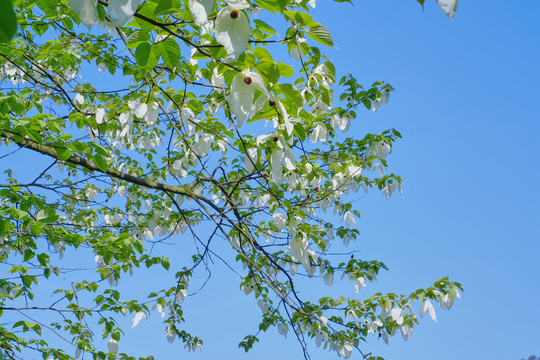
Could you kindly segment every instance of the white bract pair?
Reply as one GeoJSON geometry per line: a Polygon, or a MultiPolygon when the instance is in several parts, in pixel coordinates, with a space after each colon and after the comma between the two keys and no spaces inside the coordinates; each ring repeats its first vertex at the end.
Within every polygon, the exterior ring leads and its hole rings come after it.
{"type": "MultiPolygon", "coordinates": [[[[141,2],[140,0],[109,0],[108,7],[110,13],[114,20],[111,25],[116,26],[121,26],[128,22],[135,13],[141,2]]],[[[68,2],[71,8],[77,15],[83,24],[90,30],[94,24],[99,21],[99,17],[97,9],[98,0],[69,0],[68,2]]]]}
{"type": "Polygon", "coordinates": [[[226,61],[234,61],[245,51],[251,34],[250,20],[244,10],[251,6],[245,1],[234,0],[236,1],[228,1],[228,6],[227,6],[220,10],[215,21],[215,33],[217,42],[224,46],[227,53],[226,61]]]}
{"type": "Polygon", "coordinates": [[[237,127],[241,127],[246,118],[253,115],[262,108],[265,102],[269,100],[270,96],[263,79],[256,72],[245,70],[235,76],[232,82],[228,99],[229,105],[232,111],[237,116],[237,127]],[[254,104],[255,94],[257,90],[262,93],[254,104]]]}

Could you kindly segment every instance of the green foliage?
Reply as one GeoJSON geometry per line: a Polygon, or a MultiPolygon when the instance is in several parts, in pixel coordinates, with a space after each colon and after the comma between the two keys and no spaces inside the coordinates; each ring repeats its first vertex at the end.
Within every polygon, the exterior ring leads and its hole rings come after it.
{"type": "Polygon", "coordinates": [[[214,2],[207,0],[146,0],[130,9],[119,0],[99,1],[8,0],[0,2],[0,55],[0,140],[4,158],[24,153],[24,162],[4,171],[0,185],[0,261],[5,272],[0,279],[0,358],[34,357],[72,359],[86,352],[95,359],[134,358],[126,350],[116,355],[126,333],[121,318],[130,317],[135,327],[153,311],[162,315],[163,336],[192,350],[202,349],[204,339],[190,333],[183,306],[203,279],[215,255],[241,275],[240,290],[252,297],[263,312],[255,334],[245,336],[238,346],[249,352],[267,331],[293,332],[347,358],[372,336],[386,338],[399,332],[407,339],[419,320],[412,306],[422,301],[421,313],[436,317],[430,299],[449,309],[462,287],[444,277],[428,288],[401,295],[391,293],[351,298],[330,290],[319,296],[302,290],[304,277],[316,278],[320,284],[333,285],[335,276],[349,282],[357,292],[388,268],[377,260],[354,258],[359,211],[354,208],[352,193],[378,189],[388,198],[401,187],[402,179],[387,170],[393,143],[401,136],[397,129],[346,136],[362,107],[375,111],[387,103],[393,86],[381,81],[364,88],[353,75],[340,76],[324,52],[334,44],[330,32],[308,13],[315,0],[289,1],[214,2]],[[164,271],[173,278],[144,285],[126,294],[121,282],[127,273],[135,277],[150,271],[164,271]],[[196,246],[182,245],[185,259],[169,252],[166,244],[183,243],[191,237],[196,246]],[[28,319],[27,313],[36,309],[50,316],[28,319]],[[341,254],[340,260],[326,254],[330,249],[341,254]],[[59,287],[49,292],[44,279],[59,287]],[[261,20],[253,17],[255,10],[265,13],[261,20]],[[63,341],[60,348],[51,333],[63,341]],[[108,341],[106,350],[99,336],[108,341]]]}

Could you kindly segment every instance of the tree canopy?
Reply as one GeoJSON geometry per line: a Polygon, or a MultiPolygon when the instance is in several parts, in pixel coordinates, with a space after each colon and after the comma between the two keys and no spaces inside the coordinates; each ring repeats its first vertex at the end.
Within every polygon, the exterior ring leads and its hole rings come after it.
{"type": "MultiPolygon", "coordinates": [[[[352,74],[337,77],[334,65],[323,51],[334,44],[329,30],[309,14],[316,0],[143,0],[3,0],[0,9],[5,18],[0,27],[0,140],[5,146],[0,158],[8,166],[0,179],[0,261],[5,274],[0,277],[0,357],[15,359],[42,354],[44,359],[73,359],[87,353],[95,359],[136,357],[121,346],[125,330],[120,318],[131,317],[133,327],[152,313],[160,315],[168,342],[182,342],[188,350],[203,349],[204,334],[192,334],[184,320],[183,303],[194,299],[210,273],[213,261],[222,261],[238,276],[239,288],[262,308],[257,331],[238,343],[247,351],[271,328],[297,339],[308,359],[306,344],[311,341],[346,358],[358,350],[365,359],[377,359],[361,344],[371,336],[387,341],[395,334],[407,339],[424,313],[437,320],[433,303],[449,310],[462,285],[445,278],[409,294],[379,293],[367,297],[358,292],[387,267],[380,261],[353,257],[358,211],[353,205],[354,193],[376,189],[388,197],[401,189],[402,179],[389,171],[387,158],[400,134],[396,129],[347,137],[347,132],[360,111],[375,111],[388,102],[393,86],[381,81],[364,88],[352,74]],[[343,279],[350,282],[358,297],[337,296],[330,290],[322,297],[299,291],[303,278],[315,278],[322,287],[343,279]],[[147,283],[124,294],[121,279],[160,267],[173,275],[168,283],[147,283]],[[166,250],[171,243],[185,243],[188,261],[181,264],[166,250]]],[[[437,0],[444,12],[453,18],[458,1],[437,0]]]]}

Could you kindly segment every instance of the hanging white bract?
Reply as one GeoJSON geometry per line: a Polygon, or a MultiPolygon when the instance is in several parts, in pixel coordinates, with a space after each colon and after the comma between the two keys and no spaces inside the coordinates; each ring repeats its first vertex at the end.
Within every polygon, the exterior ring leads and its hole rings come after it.
{"type": "Polygon", "coordinates": [[[114,18],[113,25],[116,26],[120,26],[126,24],[135,13],[137,9],[141,2],[140,0],[110,0],[108,6],[110,13],[114,18]]]}
{"type": "Polygon", "coordinates": [[[194,21],[197,26],[205,25],[208,21],[208,16],[211,12],[214,5],[214,0],[189,0],[189,8],[191,12],[194,21]]]}
{"type": "Polygon", "coordinates": [[[453,20],[453,18],[457,10],[458,4],[458,0],[437,0],[438,3],[441,8],[450,19],[453,20]]]}
{"type": "Polygon", "coordinates": [[[229,2],[229,5],[222,9],[218,14],[215,23],[215,28],[216,40],[224,47],[227,52],[227,56],[226,61],[234,61],[245,51],[250,37],[251,29],[249,19],[246,13],[242,10],[250,6],[246,3],[242,2],[229,2]]]}
{"type": "Polygon", "coordinates": [[[97,7],[97,0],[69,0],[68,3],[71,8],[77,15],[83,24],[90,30],[95,23],[98,22],[99,18],[97,7]]]}
{"type": "Polygon", "coordinates": [[[256,113],[262,106],[265,100],[266,102],[270,96],[263,79],[256,72],[246,70],[237,74],[232,81],[230,95],[228,99],[231,110],[237,117],[238,122],[237,126],[240,127],[248,116],[256,113]],[[256,89],[262,93],[254,105],[254,98],[256,89]]]}

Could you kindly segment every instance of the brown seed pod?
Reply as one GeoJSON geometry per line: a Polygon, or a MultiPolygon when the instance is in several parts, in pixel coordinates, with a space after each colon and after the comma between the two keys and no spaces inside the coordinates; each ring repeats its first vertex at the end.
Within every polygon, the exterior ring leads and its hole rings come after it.
{"type": "Polygon", "coordinates": [[[244,82],[248,85],[252,83],[252,78],[248,76],[244,78],[244,82]]]}
{"type": "Polygon", "coordinates": [[[276,136],[274,136],[273,139],[274,142],[276,142],[280,139],[276,136]]]}
{"type": "Polygon", "coordinates": [[[234,19],[238,18],[239,14],[237,10],[233,10],[230,14],[230,17],[234,19]]]}
{"type": "Polygon", "coordinates": [[[276,106],[276,102],[272,100],[271,101],[270,99],[269,104],[271,107],[275,107],[276,106]]]}

